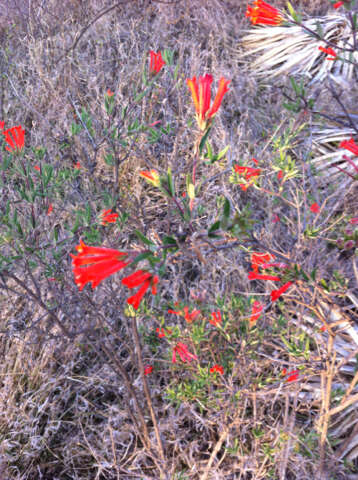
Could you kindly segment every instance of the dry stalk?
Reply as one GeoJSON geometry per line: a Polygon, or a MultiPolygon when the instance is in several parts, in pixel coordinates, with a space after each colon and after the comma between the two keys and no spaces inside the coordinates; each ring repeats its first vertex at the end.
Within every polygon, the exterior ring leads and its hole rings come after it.
{"type": "Polygon", "coordinates": [[[334,339],[333,335],[329,335],[327,350],[326,372],[322,371],[321,376],[322,400],[321,406],[320,427],[321,432],[320,441],[320,449],[319,478],[324,478],[325,446],[327,438],[328,427],[331,414],[329,410],[333,377],[335,372],[335,365],[336,353],[333,349],[333,345],[334,339]]]}
{"type": "Polygon", "coordinates": [[[139,335],[138,333],[136,316],[132,316],[132,327],[136,349],[138,362],[140,373],[142,380],[147,404],[152,420],[158,446],[158,449],[161,461],[164,463],[165,461],[164,452],[159,430],[157,421],[155,413],[153,407],[146,377],[144,371],[144,367],[142,359],[142,352],[139,335]]]}

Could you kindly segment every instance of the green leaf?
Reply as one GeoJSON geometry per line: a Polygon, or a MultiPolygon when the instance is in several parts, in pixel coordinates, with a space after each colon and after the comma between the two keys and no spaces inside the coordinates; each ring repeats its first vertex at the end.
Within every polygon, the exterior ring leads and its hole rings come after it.
{"type": "Polygon", "coordinates": [[[145,236],[138,230],[136,229],[134,232],[137,236],[140,241],[149,246],[152,246],[156,244],[150,240],[145,236]]]}
{"type": "Polygon", "coordinates": [[[135,259],[130,263],[132,264],[130,265],[139,263],[141,261],[148,259],[150,257],[152,257],[152,252],[144,252],[135,257],[135,259]]]}
{"type": "Polygon", "coordinates": [[[227,152],[229,148],[229,145],[227,146],[222,150],[221,150],[217,156],[217,160],[219,160],[224,157],[227,152]]]}
{"type": "Polygon", "coordinates": [[[209,134],[211,129],[211,127],[209,127],[206,131],[201,140],[199,146],[199,152],[201,156],[202,152],[202,151],[205,145],[209,134]]]}
{"type": "Polygon", "coordinates": [[[207,152],[207,157],[211,160],[213,160],[213,153],[212,148],[209,142],[207,140],[206,144],[207,152]]]}
{"type": "Polygon", "coordinates": [[[211,237],[216,237],[218,236],[214,233],[220,229],[220,225],[221,223],[219,220],[212,224],[208,231],[208,236],[211,237]]]}
{"type": "Polygon", "coordinates": [[[174,51],[173,51],[169,49],[165,49],[163,52],[163,59],[168,66],[169,66],[173,65],[174,51]]]}
{"type": "Polygon", "coordinates": [[[166,245],[173,245],[173,247],[178,247],[177,242],[175,238],[170,236],[165,236],[163,239],[163,244],[166,245]]]}
{"type": "Polygon", "coordinates": [[[169,166],[167,174],[168,184],[169,191],[171,196],[174,197],[175,195],[175,189],[172,174],[171,169],[169,166]]]}

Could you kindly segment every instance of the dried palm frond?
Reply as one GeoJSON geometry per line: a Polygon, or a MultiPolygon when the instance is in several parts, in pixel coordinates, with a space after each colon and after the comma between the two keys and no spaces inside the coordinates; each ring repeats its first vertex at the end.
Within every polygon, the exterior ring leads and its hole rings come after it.
{"type": "Polygon", "coordinates": [[[341,52],[338,48],[349,48],[354,44],[350,25],[348,19],[343,15],[333,14],[327,16],[312,18],[304,21],[304,25],[309,29],[315,32],[319,29],[321,36],[335,45],[337,54],[348,62],[327,60],[327,55],[319,50],[319,46],[325,46],[324,42],[317,39],[306,30],[300,26],[292,24],[277,26],[259,26],[252,29],[242,40],[242,44],[247,51],[243,56],[253,55],[257,53],[261,54],[251,64],[251,68],[257,76],[274,77],[282,74],[299,75],[306,76],[313,82],[321,81],[330,74],[334,77],[343,78],[349,80],[353,78],[354,66],[351,62],[358,61],[358,53],[341,52]]]}
{"type": "Polygon", "coordinates": [[[312,126],[312,158],[311,162],[318,174],[328,181],[345,175],[348,181],[349,175],[358,175],[352,164],[358,164],[353,153],[339,147],[340,143],[344,140],[348,140],[357,133],[353,128],[330,125],[323,127],[317,123],[312,126]],[[350,158],[351,162],[347,161],[343,156],[350,158]]]}

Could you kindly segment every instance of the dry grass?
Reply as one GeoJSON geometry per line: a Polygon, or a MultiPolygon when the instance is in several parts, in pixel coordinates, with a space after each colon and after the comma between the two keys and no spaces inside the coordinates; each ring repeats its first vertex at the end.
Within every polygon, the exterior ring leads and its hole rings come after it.
{"type": "MultiPolygon", "coordinates": [[[[279,196],[261,195],[254,186],[245,193],[228,181],[227,169],[235,163],[248,163],[255,155],[265,173],[260,186],[268,192],[278,191],[276,178],[278,150],[271,146],[288,131],[294,132],[299,126],[282,108],[282,99],[274,83],[258,80],[236,49],[248,26],[244,16],[247,2],[184,0],[165,2],[146,0],[122,1],[106,15],[97,15],[113,4],[107,0],[30,2],[17,9],[15,0],[0,20],[1,50],[0,118],[10,125],[24,124],[27,145],[46,147],[45,161],[57,168],[71,168],[78,160],[84,169],[69,191],[54,193],[56,216],[43,218],[40,231],[49,242],[56,227],[65,241],[55,275],[62,281],[48,282],[39,266],[34,278],[22,278],[25,286],[1,275],[1,367],[0,480],[71,480],[166,479],[175,480],[358,479],[357,405],[358,302],[356,257],[353,251],[340,251],[331,244],[345,229],[341,217],[357,215],[357,185],[347,177],[335,179],[328,166],[335,162],[338,142],[354,133],[347,128],[306,122],[300,135],[291,139],[288,149],[300,176],[286,182],[279,196]],[[174,89],[171,75],[163,75],[155,94],[133,109],[144,124],[159,120],[173,128],[158,143],[150,144],[143,132],[131,146],[124,146],[118,154],[122,160],[118,174],[117,211],[130,216],[122,228],[105,234],[105,244],[126,250],[137,242],[132,230],[138,228],[154,241],[166,234],[187,234],[162,197],[137,177],[140,170],[154,168],[164,174],[171,165],[180,192],[186,189],[183,176],[192,160],[193,129],[186,126],[193,113],[184,79],[207,72],[233,79],[218,115],[210,139],[216,151],[231,146],[225,162],[199,166],[197,175],[205,178],[201,191],[202,213],[195,223],[197,231],[205,231],[217,218],[217,196],[227,196],[240,217],[250,207],[254,235],[243,248],[213,250],[198,236],[183,244],[182,252],[168,266],[159,288],[163,303],[192,302],[207,315],[220,304],[228,324],[227,337],[213,328],[200,344],[201,364],[224,362],[229,373],[206,385],[192,368],[171,364],[169,343],[156,339],[155,330],[164,319],[166,328],[180,324],[182,335],[189,343],[194,327],[166,313],[155,303],[138,317],[144,364],[155,364],[155,372],[148,380],[166,460],[161,463],[152,419],[145,398],[125,299],[127,294],[117,275],[106,280],[98,289],[79,292],[73,281],[68,257],[90,224],[71,235],[62,225],[74,223],[74,210],[91,206],[93,219],[103,206],[105,197],[115,191],[113,168],[104,162],[111,141],[101,142],[101,133],[107,124],[102,100],[107,89],[116,92],[117,119],[148,63],[148,50],[174,49],[179,75],[174,89]],[[253,286],[247,279],[249,263],[246,245],[257,250],[265,246],[285,260],[332,283],[328,293],[317,280],[313,288],[300,281],[286,294],[285,302],[268,309],[250,333],[245,326],[253,298],[263,298],[274,286],[253,286]],[[93,135],[83,129],[77,137],[71,136],[71,124],[82,107],[93,116],[93,135]],[[283,382],[281,371],[300,369],[300,382],[283,382]],[[131,380],[138,403],[125,386],[119,362],[131,380]],[[313,219],[308,206],[317,200],[323,212],[313,219]],[[71,335],[66,339],[50,312],[54,312],[71,335]],[[42,305],[32,297],[26,286],[33,291],[39,286],[42,305]],[[319,229],[319,235],[306,236],[306,228],[319,229]],[[148,439],[141,427],[141,414],[148,428],[148,439]],[[272,220],[275,213],[283,220],[275,225],[272,220]],[[322,177],[315,175],[314,168],[324,171],[322,177]],[[316,161],[307,162],[311,151],[316,161]],[[187,394],[195,386],[195,396],[187,394]]],[[[320,2],[302,2],[294,5],[310,14],[326,14],[320,2]]],[[[329,113],[324,94],[317,101],[329,113]]],[[[1,200],[16,198],[11,190],[1,200]]]]}

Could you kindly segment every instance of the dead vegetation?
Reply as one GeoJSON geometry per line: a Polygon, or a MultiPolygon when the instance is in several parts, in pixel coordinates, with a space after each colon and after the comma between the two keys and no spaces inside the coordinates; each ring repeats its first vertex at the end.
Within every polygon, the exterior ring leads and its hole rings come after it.
{"type": "MultiPolygon", "coordinates": [[[[56,269],[45,276],[45,266],[54,260],[45,255],[34,272],[24,260],[14,272],[0,274],[1,313],[0,478],[6,480],[75,480],[162,479],[175,480],[358,479],[357,386],[358,323],[357,261],[354,250],[338,250],[334,244],[347,226],[343,219],[357,214],[357,185],[349,177],[335,176],[324,165],[331,164],[337,142],[353,132],[346,127],[337,133],[332,125],[294,117],[282,108],[282,96],[277,84],[287,86],[287,79],[259,81],[238,52],[238,44],[249,28],[245,16],[246,2],[185,0],[163,2],[158,0],[108,1],[83,0],[20,2],[12,1],[1,19],[1,68],[0,117],[9,125],[22,124],[26,130],[26,145],[34,148],[27,158],[36,164],[36,146],[47,148],[42,161],[59,169],[81,164],[81,174],[73,178],[67,191],[60,185],[53,193],[55,216],[39,215],[38,236],[31,239],[43,252],[58,230],[56,269]],[[175,302],[195,304],[207,318],[213,310],[221,309],[227,324],[226,336],[213,328],[200,340],[199,363],[204,366],[222,362],[227,373],[207,383],[193,365],[171,364],[171,341],[157,339],[156,327],[181,328],[181,337],[194,349],[193,328],[180,317],[174,317],[154,301],[137,317],[141,346],[133,340],[133,321],[125,301],[127,293],[116,274],[105,280],[98,289],[79,292],[73,281],[69,256],[81,236],[87,233],[107,198],[116,198],[115,209],[127,218],[118,229],[101,230],[99,237],[108,246],[125,250],[136,244],[135,228],[153,240],[175,234],[182,241],[180,253],[172,258],[160,283],[161,302],[171,309],[175,302]],[[194,225],[199,233],[186,243],[183,227],[161,196],[138,177],[139,170],[154,168],[163,173],[171,166],[180,192],[185,191],[185,175],[192,160],[194,122],[187,128],[193,114],[185,79],[208,71],[218,76],[233,79],[210,134],[214,151],[231,146],[225,159],[210,166],[200,164],[202,209],[194,225]],[[267,308],[255,328],[247,329],[253,298],[264,298],[275,286],[248,282],[249,256],[246,248],[274,252],[278,258],[315,275],[312,285],[298,280],[281,303],[267,308]],[[107,124],[103,95],[109,89],[116,93],[116,121],[121,122],[120,109],[125,106],[146,125],[158,120],[169,127],[158,142],[151,143],[143,131],[118,149],[118,170],[105,159],[112,145],[102,134],[107,124]],[[275,175],[280,167],[272,162],[284,148],[291,155],[299,174],[288,181],[277,196],[259,194],[255,187],[245,192],[228,181],[232,165],[258,158],[265,175],[260,186],[267,192],[278,191],[275,175]],[[215,249],[199,235],[218,218],[218,203],[226,196],[240,219],[249,209],[253,235],[244,242],[227,235],[215,249]],[[140,105],[129,103],[148,64],[148,51],[172,49],[179,74],[173,88],[174,66],[161,78],[160,87],[140,105]],[[73,135],[70,126],[81,117],[82,108],[92,116],[92,128],[73,135]],[[90,220],[70,235],[76,212],[90,205],[90,220]],[[156,365],[148,379],[151,405],[146,398],[139,353],[143,363],[156,365]],[[299,382],[284,382],[281,370],[301,372],[299,382]],[[316,200],[326,214],[313,218],[308,206],[316,200]],[[307,161],[312,150],[322,176],[316,176],[307,161]],[[278,143],[287,133],[293,136],[283,148],[278,143]],[[273,223],[274,214],[283,221],[273,223]],[[301,134],[293,135],[302,126],[301,134]]],[[[291,2],[308,15],[328,13],[322,2],[291,2]]],[[[5,203],[15,199],[16,182],[9,183],[13,189],[2,193],[1,217],[5,215],[5,203]]],[[[11,243],[1,236],[1,250],[11,243]]],[[[332,107],[321,94],[324,109],[332,107]]],[[[354,85],[348,93],[356,99],[354,85]]]]}

